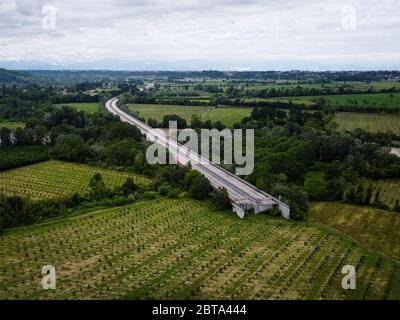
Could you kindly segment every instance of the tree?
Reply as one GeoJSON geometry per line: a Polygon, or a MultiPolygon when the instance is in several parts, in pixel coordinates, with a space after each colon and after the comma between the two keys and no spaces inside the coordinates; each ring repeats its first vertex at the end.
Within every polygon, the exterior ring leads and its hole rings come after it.
{"type": "Polygon", "coordinates": [[[162,128],[169,128],[169,122],[172,121],[176,121],[177,123],[177,128],[179,129],[183,129],[187,128],[187,124],[186,120],[177,115],[164,115],[161,125],[162,128]]]}
{"type": "Polygon", "coordinates": [[[309,193],[311,201],[312,200],[325,200],[327,193],[328,189],[328,185],[326,180],[325,179],[325,174],[322,172],[309,172],[305,177],[305,183],[304,181],[305,190],[309,193]]]}
{"type": "Polygon", "coordinates": [[[46,127],[42,125],[36,125],[34,129],[35,143],[41,145],[44,143],[44,140],[46,136],[47,132],[46,127]]]}
{"type": "Polygon", "coordinates": [[[308,194],[303,188],[293,185],[288,186],[281,184],[276,184],[274,188],[271,193],[276,196],[279,197],[290,206],[290,211],[291,211],[290,215],[292,219],[297,220],[305,220],[309,209],[309,201],[308,194]]]}
{"type": "Polygon", "coordinates": [[[105,195],[107,191],[105,184],[102,177],[100,173],[95,173],[90,180],[89,185],[90,190],[91,188],[91,194],[96,197],[101,197],[105,195]]]}
{"type": "Polygon", "coordinates": [[[356,195],[355,187],[351,187],[346,194],[345,199],[346,202],[351,203],[355,203],[356,195]]]}
{"type": "Polygon", "coordinates": [[[66,135],[62,134],[57,138],[57,142],[51,151],[51,155],[57,159],[68,161],[79,162],[84,162],[86,158],[90,157],[90,151],[88,147],[80,136],[73,134],[68,134],[66,135]]]}
{"type": "Polygon", "coordinates": [[[195,170],[188,170],[185,175],[184,178],[184,182],[183,187],[185,190],[189,190],[193,183],[196,178],[201,175],[201,173],[195,170]]]}
{"type": "Polygon", "coordinates": [[[367,189],[366,195],[364,201],[364,202],[366,205],[370,205],[373,193],[373,186],[370,184],[367,189]]]}
{"type": "Polygon", "coordinates": [[[365,199],[364,194],[364,188],[362,184],[359,184],[356,190],[355,197],[355,203],[358,204],[364,204],[365,199]]]}
{"type": "Polygon", "coordinates": [[[400,201],[398,200],[397,199],[393,210],[396,212],[400,213],[400,201]]]}
{"type": "Polygon", "coordinates": [[[6,128],[7,127],[2,127],[0,130],[0,138],[1,146],[10,146],[12,145],[11,138],[11,133],[10,129],[6,128]]]}
{"type": "Polygon", "coordinates": [[[228,193],[226,189],[224,188],[219,188],[218,190],[212,193],[212,201],[215,206],[218,210],[223,210],[228,209],[232,206],[231,205],[228,193]]]}
{"type": "Polygon", "coordinates": [[[113,143],[107,147],[105,153],[106,157],[112,164],[119,165],[131,165],[134,163],[136,150],[136,145],[132,139],[127,139],[119,141],[113,143]]]}
{"type": "Polygon", "coordinates": [[[147,123],[149,126],[153,128],[157,128],[159,125],[158,121],[152,118],[149,118],[147,121],[147,123]]]}
{"type": "Polygon", "coordinates": [[[132,177],[128,177],[124,183],[121,187],[121,192],[125,195],[123,196],[127,196],[131,194],[132,194],[140,188],[134,183],[132,177]]]}
{"type": "Polygon", "coordinates": [[[212,187],[210,183],[207,178],[203,175],[200,175],[194,179],[193,183],[190,188],[189,192],[191,197],[198,200],[204,200],[208,198],[209,194],[212,190],[212,187]]]}

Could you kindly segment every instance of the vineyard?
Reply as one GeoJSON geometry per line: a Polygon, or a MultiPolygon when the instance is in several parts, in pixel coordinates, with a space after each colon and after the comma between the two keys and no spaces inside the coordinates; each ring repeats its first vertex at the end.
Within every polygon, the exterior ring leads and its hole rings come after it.
{"type": "Polygon", "coordinates": [[[323,203],[314,203],[311,208],[310,217],[311,221],[319,222],[337,229],[349,236],[353,237],[364,245],[394,258],[400,261],[400,214],[384,210],[381,210],[369,207],[363,207],[339,203],[329,202],[323,203]]]}
{"type": "Polygon", "coordinates": [[[119,172],[100,168],[92,167],[87,165],[54,161],[48,161],[17,169],[0,172],[0,194],[10,195],[18,195],[31,198],[35,200],[64,197],[69,196],[75,193],[85,193],[89,191],[89,182],[92,176],[96,173],[100,173],[107,187],[111,188],[115,187],[119,187],[125,182],[127,177],[132,177],[135,183],[143,185],[151,181],[144,177],[128,173],[119,172]]]}
{"type": "MultiPolygon", "coordinates": [[[[387,204],[390,208],[394,206],[396,201],[400,199],[400,179],[386,179],[382,180],[376,181],[373,183],[374,189],[374,197],[376,194],[377,190],[380,190],[382,199],[386,205],[387,204]]],[[[366,188],[367,184],[364,184],[365,188],[366,188]]]]}
{"type": "Polygon", "coordinates": [[[242,221],[232,214],[215,212],[207,203],[184,199],[168,199],[140,203],[70,218],[47,224],[9,231],[0,236],[0,299],[135,299],[139,298],[186,299],[400,299],[400,264],[361,248],[352,242],[311,225],[291,221],[273,220],[263,216],[252,215],[242,221]],[[49,264],[55,266],[57,273],[57,290],[43,290],[41,286],[41,267],[49,264]],[[348,264],[355,265],[357,272],[357,290],[345,290],[341,288],[342,267],[348,264]]]}

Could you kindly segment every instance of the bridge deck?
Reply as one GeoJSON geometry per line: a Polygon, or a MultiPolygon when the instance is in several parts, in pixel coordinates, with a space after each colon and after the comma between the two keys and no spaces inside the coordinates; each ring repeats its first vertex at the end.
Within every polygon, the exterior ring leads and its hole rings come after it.
{"type": "Polygon", "coordinates": [[[114,98],[106,102],[106,106],[107,110],[116,115],[123,121],[133,125],[140,129],[142,133],[147,135],[150,139],[169,149],[173,154],[178,163],[185,164],[192,163],[192,168],[204,174],[210,182],[214,188],[225,187],[233,204],[233,210],[242,218],[245,210],[253,209],[255,213],[267,210],[275,206],[279,207],[283,216],[288,219],[290,215],[290,208],[278,199],[258,189],[249,183],[224,169],[212,164],[209,160],[190,150],[186,147],[171,139],[160,132],[156,132],[149,126],[123,111],[117,107],[118,98],[114,98]]]}

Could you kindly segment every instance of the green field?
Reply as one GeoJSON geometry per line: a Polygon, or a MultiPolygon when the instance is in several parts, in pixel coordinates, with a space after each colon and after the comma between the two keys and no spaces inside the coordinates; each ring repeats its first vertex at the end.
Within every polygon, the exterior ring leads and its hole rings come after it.
{"type": "Polygon", "coordinates": [[[127,177],[132,177],[135,183],[140,184],[147,184],[150,180],[144,177],[131,174],[93,167],[87,165],[70,163],[57,161],[48,161],[12,170],[0,172],[0,194],[10,195],[8,196],[17,195],[28,197],[34,200],[65,197],[77,193],[85,193],[89,191],[89,182],[92,176],[96,173],[100,173],[107,187],[111,188],[116,187],[120,187],[125,181],[127,177]]]}
{"type": "Polygon", "coordinates": [[[60,108],[63,106],[68,106],[77,110],[89,113],[95,113],[99,111],[99,103],[95,102],[96,103],[68,103],[56,104],[55,106],[59,108],[60,108]]]}
{"type": "Polygon", "coordinates": [[[235,123],[240,123],[243,118],[250,116],[252,109],[250,108],[214,108],[206,114],[204,118],[202,118],[203,121],[207,120],[211,120],[213,122],[220,120],[224,125],[228,127],[232,127],[235,123]]]}
{"type": "Polygon", "coordinates": [[[160,122],[165,115],[170,115],[174,114],[179,116],[185,119],[190,122],[192,115],[200,116],[207,111],[210,107],[194,106],[186,106],[168,105],[146,104],[129,104],[128,106],[129,110],[133,111],[139,114],[140,117],[147,119],[152,118],[160,122]]]}
{"type": "Polygon", "coordinates": [[[367,207],[361,207],[352,205],[328,202],[326,203],[314,203],[311,208],[310,217],[310,221],[322,223],[332,227],[351,237],[368,247],[383,253],[400,261],[400,214],[388,211],[367,207]]]}
{"type": "Polygon", "coordinates": [[[352,130],[358,128],[360,128],[370,132],[382,132],[391,131],[397,134],[400,134],[400,116],[396,115],[373,114],[353,113],[341,112],[336,114],[334,119],[340,126],[340,127],[346,130],[352,130]]]}
{"type": "Polygon", "coordinates": [[[323,99],[329,102],[330,105],[337,107],[370,107],[372,108],[377,107],[400,108],[400,93],[373,93],[369,94],[354,94],[336,95],[314,96],[290,97],[277,98],[261,99],[267,101],[278,101],[287,102],[291,100],[293,103],[304,104],[311,104],[319,99],[323,99]]]}
{"type": "Polygon", "coordinates": [[[233,126],[234,123],[239,123],[244,117],[249,116],[251,112],[251,108],[216,108],[210,109],[210,107],[198,106],[188,106],[166,105],[142,104],[131,104],[127,107],[132,111],[137,112],[139,116],[147,119],[152,118],[158,121],[162,121],[164,115],[170,115],[174,114],[186,119],[189,124],[193,114],[199,116],[205,115],[200,119],[203,121],[210,120],[214,122],[219,120],[225,125],[229,127],[233,126]]]}
{"type": "Polygon", "coordinates": [[[242,221],[231,213],[217,213],[206,203],[185,199],[174,200],[170,199],[144,202],[133,205],[105,210],[39,225],[7,231],[0,238],[1,258],[0,267],[0,299],[192,299],[400,299],[400,264],[361,248],[352,242],[318,228],[302,224],[253,215],[242,221]],[[41,268],[49,264],[55,266],[57,274],[57,290],[43,290],[41,286],[41,268]],[[342,290],[342,267],[349,264],[357,266],[357,290],[342,290]]]}
{"type": "Polygon", "coordinates": [[[6,120],[0,119],[0,128],[3,127],[10,129],[24,128],[25,127],[25,123],[21,122],[8,121],[6,120]]]}

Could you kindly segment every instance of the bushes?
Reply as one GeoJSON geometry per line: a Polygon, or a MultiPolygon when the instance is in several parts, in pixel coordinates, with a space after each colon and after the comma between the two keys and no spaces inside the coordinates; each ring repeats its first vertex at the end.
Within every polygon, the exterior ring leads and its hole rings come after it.
{"type": "Polygon", "coordinates": [[[328,185],[325,179],[325,174],[322,172],[310,172],[305,175],[305,180],[304,185],[305,189],[309,194],[311,200],[325,200],[327,193],[328,189],[328,185]]]}
{"type": "Polygon", "coordinates": [[[212,187],[210,183],[207,178],[203,175],[200,175],[194,179],[189,191],[190,196],[194,199],[200,200],[204,200],[208,198],[209,197],[209,193],[212,191],[212,187]]]}
{"type": "Polygon", "coordinates": [[[211,198],[214,205],[218,210],[223,210],[228,209],[232,206],[231,205],[228,193],[226,189],[224,188],[219,188],[218,190],[212,193],[211,198]]]}
{"type": "Polygon", "coordinates": [[[15,168],[48,160],[49,158],[48,152],[49,148],[46,146],[29,146],[25,147],[18,147],[0,148],[0,171],[11,169],[15,168]]]}

